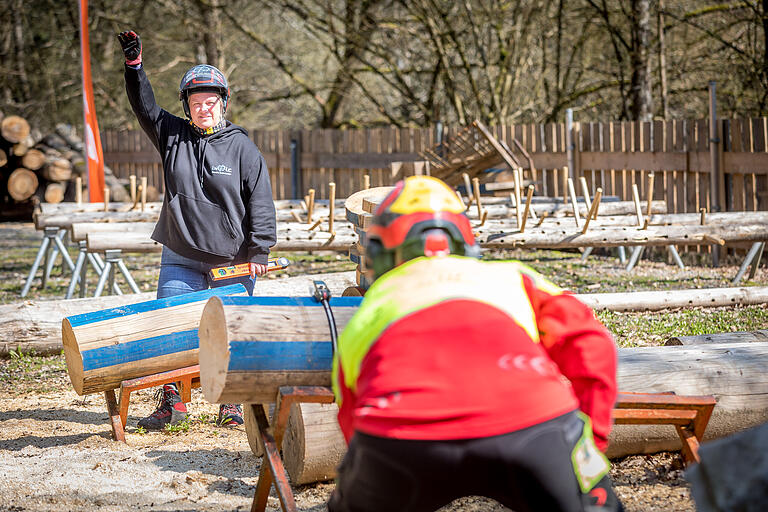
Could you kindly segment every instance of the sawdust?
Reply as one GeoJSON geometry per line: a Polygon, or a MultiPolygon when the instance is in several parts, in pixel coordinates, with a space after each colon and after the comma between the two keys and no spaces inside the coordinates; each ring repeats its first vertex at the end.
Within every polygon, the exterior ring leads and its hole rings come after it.
{"type": "MultiPolygon", "coordinates": [[[[67,386],[66,375],[59,375],[57,384],[63,388],[39,394],[34,391],[34,381],[0,386],[0,511],[95,510],[114,511],[135,510],[180,511],[249,510],[260,467],[260,460],[251,453],[243,427],[218,428],[213,423],[218,407],[206,402],[199,389],[194,391],[189,408],[192,420],[188,431],[176,433],[137,433],[135,426],[139,418],[151,412],[154,406],[152,390],[132,394],[125,445],[112,440],[104,399],[100,394],[80,398],[67,386]]],[[[630,511],[694,511],[687,484],[683,479],[677,454],[630,457],[616,463],[612,472],[617,492],[630,511]]],[[[301,511],[322,511],[333,489],[332,481],[296,487],[295,499],[301,511]]],[[[443,512],[470,511],[474,512],[507,510],[489,499],[472,497],[459,500],[444,508],[443,512]]],[[[269,511],[281,510],[275,494],[269,498],[269,511]]]]}

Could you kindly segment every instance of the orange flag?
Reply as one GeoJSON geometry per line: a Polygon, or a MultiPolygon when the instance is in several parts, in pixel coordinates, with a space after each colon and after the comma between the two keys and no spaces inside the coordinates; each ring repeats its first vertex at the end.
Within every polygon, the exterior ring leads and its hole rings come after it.
{"type": "Polygon", "coordinates": [[[80,22],[80,33],[82,68],[84,112],[84,137],[88,177],[89,202],[104,202],[104,160],[95,107],[91,72],[88,25],[88,0],[80,0],[79,4],[80,22]]]}

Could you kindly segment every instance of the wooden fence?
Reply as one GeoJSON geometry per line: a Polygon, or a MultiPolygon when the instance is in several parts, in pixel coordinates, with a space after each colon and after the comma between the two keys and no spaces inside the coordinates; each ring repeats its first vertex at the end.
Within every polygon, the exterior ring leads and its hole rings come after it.
{"type": "MultiPolygon", "coordinates": [[[[573,178],[585,177],[591,190],[602,187],[604,195],[615,195],[627,200],[632,198],[632,184],[637,184],[642,198],[646,197],[647,173],[654,172],[654,198],[667,200],[670,212],[695,212],[702,208],[710,209],[711,178],[715,176],[717,201],[720,210],[768,210],[768,118],[717,120],[716,133],[710,134],[708,120],[685,120],[641,122],[574,123],[569,137],[564,123],[492,127],[492,132],[511,147],[514,136],[531,155],[536,169],[536,195],[563,196],[563,168],[570,164],[573,178]]],[[[327,182],[336,182],[337,197],[345,197],[362,188],[364,174],[370,175],[371,186],[390,185],[394,180],[389,166],[392,162],[422,160],[418,152],[437,145],[437,131],[432,128],[375,128],[360,130],[251,131],[251,136],[264,155],[270,170],[275,199],[292,198],[291,149],[294,144],[300,183],[298,197],[303,197],[309,188],[314,188],[319,198],[327,197],[327,182]]],[[[106,162],[118,177],[126,178],[131,174],[148,177],[148,183],[162,190],[162,174],[159,155],[144,134],[136,131],[106,131],[101,134],[106,162]]],[[[442,141],[449,141],[460,127],[447,127],[442,134],[442,141]]]]}

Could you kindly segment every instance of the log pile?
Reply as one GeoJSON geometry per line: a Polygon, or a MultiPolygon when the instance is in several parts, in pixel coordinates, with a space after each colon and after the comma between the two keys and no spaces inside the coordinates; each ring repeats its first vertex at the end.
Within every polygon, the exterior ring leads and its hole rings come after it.
{"type": "MultiPolygon", "coordinates": [[[[86,166],[84,158],[84,144],[70,125],[59,124],[53,133],[45,135],[39,130],[31,127],[24,117],[13,115],[4,116],[0,111],[0,203],[4,218],[30,218],[36,204],[43,203],[57,203],[75,198],[75,183],[79,177],[86,184],[86,166]]],[[[113,201],[128,200],[125,188],[107,167],[105,169],[105,180],[110,189],[110,195],[113,201]]]]}

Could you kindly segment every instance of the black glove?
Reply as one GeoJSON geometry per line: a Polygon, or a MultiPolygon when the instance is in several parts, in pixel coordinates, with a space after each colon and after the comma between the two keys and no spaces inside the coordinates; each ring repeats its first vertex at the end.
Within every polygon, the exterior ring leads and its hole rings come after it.
{"type": "Polygon", "coordinates": [[[140,37],[133,31],[125,31],[118,34],[118,38],[125,56],[126,63],[130,65],[136,65],[141,63],[142,59],[142,47],[140,37]]]}

